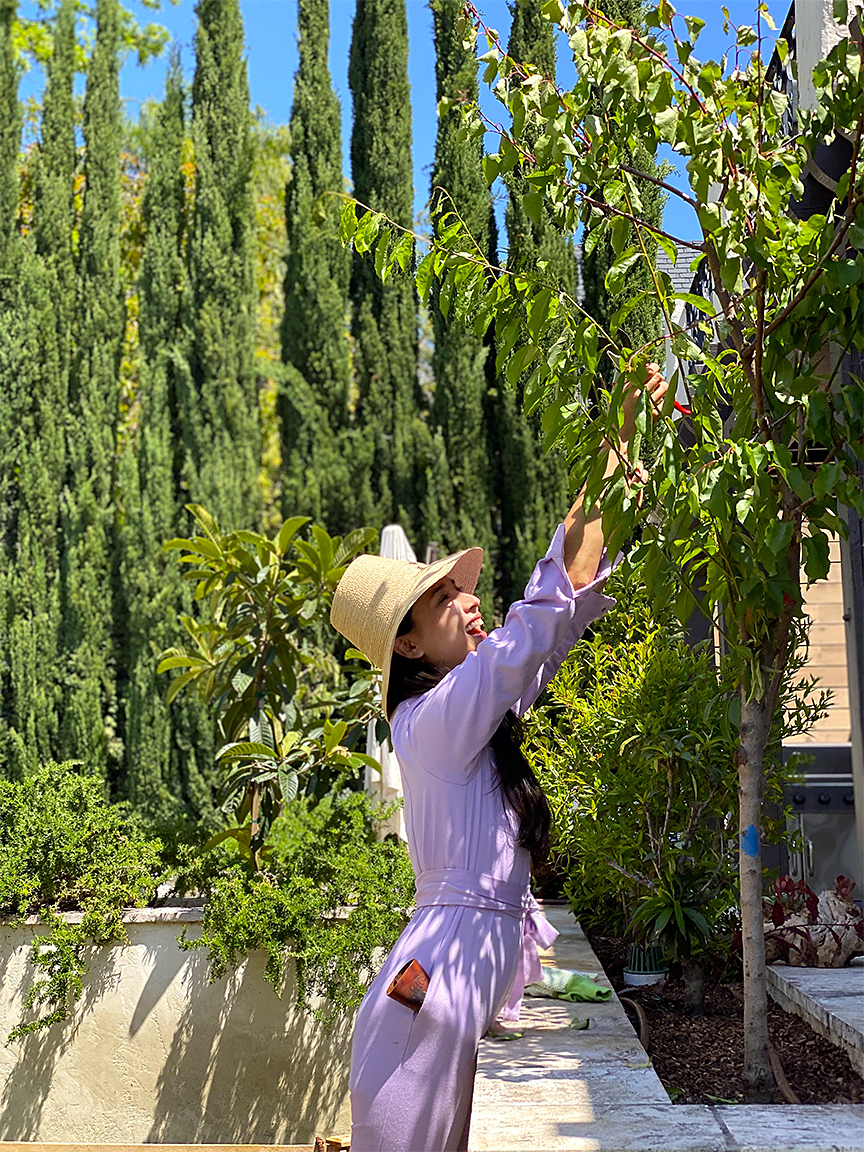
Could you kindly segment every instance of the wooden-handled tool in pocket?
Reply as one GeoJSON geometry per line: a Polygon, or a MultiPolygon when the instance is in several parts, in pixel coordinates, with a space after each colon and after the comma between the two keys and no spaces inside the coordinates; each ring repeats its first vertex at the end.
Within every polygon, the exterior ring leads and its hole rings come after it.
{"type": "Polygon", "coordinates": [[[429,976],[416,959],[412,959],[401,968],[389,985],[386,994],[395,1000],[416,1012],[420,1009],[429,985],[429,976]]]}

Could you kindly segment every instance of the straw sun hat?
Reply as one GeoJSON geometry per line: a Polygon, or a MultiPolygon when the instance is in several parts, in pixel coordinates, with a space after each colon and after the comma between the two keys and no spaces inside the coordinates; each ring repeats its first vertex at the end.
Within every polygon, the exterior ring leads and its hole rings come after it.
{"type": "Polygon", "coordinates": [[[428,564],[418,563],[365,554],[354,558],[337,586],[330,614],[331,624],[382,671],[382,702],[386,716],[391,656],[399,624],[408,611],[424,593],[448,574],[463,591],[474,592],[484,557],[483,548],[470,548],[428,564]]]}

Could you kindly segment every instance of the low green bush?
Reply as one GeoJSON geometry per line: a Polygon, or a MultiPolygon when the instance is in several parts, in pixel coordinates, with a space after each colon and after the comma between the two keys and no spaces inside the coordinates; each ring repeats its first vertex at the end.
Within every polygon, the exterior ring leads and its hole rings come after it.
{"type": "Polygon", "coordinates": [[[35,915],[51,930],[34,938],[30,956],[37,972],[25,997],[25,1010],[41,1010],[42,1014],[11,1029],[9,1042],[67,1018],[73,1001],[80,995],[87,945],[102,945],[128,940],[121,914],[124,907],[149,904],[162,875],[161,842],[145,836],[129,822],[127,805],[107,803],[101,778],[81,772],[76,762],[51,763],[21,781],[0,781],[0,916],[14,926],[35,915]],[[68,923],[59,913],[78,910],[83,914],[80,924],[68,923]]]}
{"type": "Polygon", "coordinates": [[[107,803],[101,779],[72,762],[48,764],[21,782],[0,781],[0,917],[12,927],[33,916],[48,928],[34,937],[30,956],[36,972],[25,998],[25,1009],[37,1014],[12,1028],[7,1043],[65,1020],[81,991],[89,947],[129,941],[121,915],[126,907],[151,905],[171,863],[177,895],[190,892],[205,896],[203,934],[199,940],[177,937],[181,949],[207,948],[212,982],[257,948],[267,951],[266,976],[280,995],[286,960],[296,961],[298,1005],[327,1021],[357,1004],[375,967],[375,949],[392,947],[413,903],[414,878],[405,846],[394,838],[378,839],[378,825],[393,809],[372,807],[365,793],[347,791],[322,797],[300,796],[272,825],[259,870],[235,842],[205,851],[188,844],[166,845],[145,835],[131,822],[128,805],[107,803]],[[328,999],[328,1012],[312,1005],[316,993],[328,999]],[[81,912],[81,923],[69,923],[64,912],[81,912]]]}
{"type": "Polygon", "coordinates": [[[286,961],[292,958],[296,967],[296,1003],[326,1023],[360,1002],[368,979],[376,969],[374,953],[379,948],[390,949],[407,921],[414,894],[414,876],[405,845],[395,837],[377,838],[378,823],[389,815],[394,806],[373,807],[365,793],[347,791],[326,796],[316,804],[310,796],[299,796],[273,824],[260,870],[250,869],[248,857],[221,845],[200,857],[178,881],[180,891],[196,890],[206,896],[202,936],[191,941],[184,930],[180,945],[185,949],[207,948],[213,982],[238,964],[252,948],[267,951],[266,977],[280,995],[286,961]],[[329,1007],[324,1011],[313,1004],[316,994],[325,998],[329,1007]]]}

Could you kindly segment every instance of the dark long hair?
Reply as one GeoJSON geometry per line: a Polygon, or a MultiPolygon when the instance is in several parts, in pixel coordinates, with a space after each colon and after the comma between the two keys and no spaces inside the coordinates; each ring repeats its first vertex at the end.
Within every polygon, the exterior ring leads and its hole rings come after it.
{"type": "MultiPolygon", "coordinates": [[[[533,869],[537,872],[548,860],[551,816],[547,799],[521,749],[524,733],[522,722],[511,709],[505,715],[491,739],[500,791],[515,813],[518,821],[518,843],[530,853],[533,869]]],[[[392,654],[387,699],[387,712],[390,717],[398,704],[407,699],[421,695],[439,683],[450,670],[419,659],[409,659],[395,652],[392,654]]],[[[415,626],[410,608],[398,627],[397,636],[405,635],[415,626]]]]}

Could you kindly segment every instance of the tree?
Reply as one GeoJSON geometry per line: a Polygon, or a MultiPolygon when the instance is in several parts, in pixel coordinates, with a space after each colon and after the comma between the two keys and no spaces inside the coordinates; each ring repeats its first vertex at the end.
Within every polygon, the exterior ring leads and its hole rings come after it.
{"type": "Polygon", "coordinates": [[[143,211],[146,238],[139,284],[140,385],[137,430],[120,459],[120,493],[125,515],[118,532],[120,609],[116,626],[123,675],[120,680],[125,766],[120,792],[132,802],[136,814],[158,827],[185,817],[213,819],[213,720],[199,702],[185,699],[166,706],[163,681],[156,672],[159,653],[178,639],[178,612],[191,610],[191,593],[183,586],[175,555],[162,553],[162,541],[176,536],[186,517],[181,505],[182,447],[177,382],[183,347],[181,310],[185,272],[182,252],[187,211],[184,192],[184,93],[178,53],[173,54],[169,68],[164,99],[154,112],[149,137],[143,211]]]}
{"type": "MultiPolygon", "coordinates": [[[[18,70],[14,62],[11,33],[15,4],[0,6],[0,105],[3,117],[0,144],[0,315],[0,491],[0,645],[4,654],[0,683],[0,764],[5,775],[16,778],[34,769],[40,758],[50,757],[57,740],[56,687],[59,612],[58,503],[64,476],[63,428],[57,413],[63,411],[65,380],[58,349],[58,334],[62,327],[57,277],[19,229],[17,164],[20,142],[21,118],[17,98],[18,70]]],[[[71,220],[66,221],[67,246],[71,235],[71,220]]],[[[51,81],[45,107],[52,107],[51,81]]]]}
{"type": "MultiPolygon", "coordinates": [[[[430,523],[430,537],[441,541],[443,553],[480,545],[494,561],[494,496],[487,454],[488,433],[485,406],[487,388],[486,365],[490,352],[481,337],[444,317],[435,293],[431,308],[434,336],[433,366],[435,389],[430,415],[433,427],[440,429],[445,462],[442,477],[429,486],[439,502],[444,494],[441,486],[452,487],[452,520],[441,524],[435,536],[430,523]]],[[[443,108],[439,117],[431,195],[434,218],[456,210],[482,252],[488,252],[491,198],[482,173],[482,142],[476,139],[465,144],[459,140],[460,117],[457,108],[443,108]]],[[[455,104],[463,93],[476,100],[478,93],[476,56],[473,50],[465,50],[457,28],[462,6],[461,0],[431,0],[435,35],[437,100],[455,104]]],[[[495,563],[487,563],[482,572],[478,593],[485,602],[491,601],[495,563]]]]}
{"type": "MultiPolygon", "coordinates": [[[[845,533],[842,506],[864,513],[860,463],[864,448],[864,385],[843,366],[846,351],[863,346],[861,286],[864,239],[864,78],[862,37],[842,39],[813,72],[819,107],[799,114],[801,133],[789,139],[780,128],[788,100],[766,80],[762,22],[735,31],[739,48],[756,47],[746,65],[726,77],[718,63],[697,61],[693,49],[704,21],[687,17],[681,29],[667,0],[646,13],[646,33],[622,28],[587,4],[548,1],[543,12],[566,32],[576,60],[576,84],[564,94],[529,64],[512,60],[488,30],[487,78],[519,76],[520,83],[495,86],[511,122],[499,131],[499,151],[487,159],[487,178],[521,163],[563,232],[572,234],[580,224],[610,238],[616,258],[606,277],[611,292],[646,251],[626,242],[633,228],[654,237],[674,261],[682,251],[710,273],[712,299],[685,294],[695,316],[684,328],[670,319],[676,296],[669,277],[658,275],[657,294],[670,347],[681,363],[654,426],[657,465],[643,488],[635,471],[649,416],[644,397],[637,411],[637,434],[611,476],[603,479],[607,443],[616,441],[626,387],[641,380],[653,348],[632,349],[622,338],[615,318],[606,332],[569,295],[530,273],[498,272],[491,292],[488,263],[466,250],[466,237],[458,228],[439,238],[416,272],[424,294],[436,278],[477,326],[494,320],[500,344],[512,349],[508,377],[531,368],[525,403],[542,408],[544,429],[565,449],[576,485],[586,483],[588,508],[600,502],[610,553],[641,527],[636,555],[657,608],[671,601],[682,623],[695,606],[694,581],[702,580],[702,606],[727,638],[726,670],[740,686],[730,721],[737,730],[735,758],[739,789],[739,873],[745,989],[745,1088],[752,1099],[766,1099],[774,1087],[768,1052],[761,849],[766,746],[797,635],[804,626],[801,581],[823,579],[829,567],[828,532],[845,533]],[[697,210],[702,240],[678,239],[643,218],[642,188],[657,181],[619,157],[621,134],[641,141],[652,159],[665,141],[686,160],[690,192],[662,185],[697,210]],[[801,192],[801,173],[818,141],[841,126],[851,137],[851,160],[828,210],[801,221],[787,207],[801,192]],[[686,440],[672,417],[678,379],[688,390],[690,413],[686,440]],[[614,369],[609,387],[596,389],[600,361],[614,369]],[[603,114],[596,113],[596,90],[603,84],[603,114]]],[[[362,244],[393,242],[393,227],[382,218],[366,223],[362,244]]],[[[488,126],[477,104],[465,103],[465,134],[481,134],[488,126]]],[[[354,207],[343,211],[342,235],[353,237],[354,207]]],[[[464,34],[485,29],[474,9],[464,34]]],[[[533,187],[522,203],[534,212],[538,207],[533,187]]],[[[784,60],[789,47],[782,39],[776,49],[784,60]]]]}
{"type": "MultiPolygon", "coordinates": [[[[112,560],[118,383],[125,314],[120,274],[120,114],[118,72],[119,15],[116,0],[98,0],[96,41],[88,75],[84,104],[85,186],[80,220],[77,277],[75,350],[71,367],[67,421],[67,478],[63,496],[61,518],[64,545],[61,576],[63,661],[60,745],[62,758],[83,758],[103,774],[108,772],[109,746],[116,732],[116,700],[112,654],[112,560]]],[[[116,744],[111,745],[111,755],[117,757],[116,744]]]]}
{"type": "MultiPolygon", "coordinates": [[[[371,478],[374,508],[364,512],[364,522],[379,526],[389,521],[400,521],[410,534],[419,522],[420,505],[415,474],[415,443],[420,397],[417,375],[417,308],[413,283],[399,271],[385,283],[378,279],[369,261],[356,257],[351,277],[352,331],[355,342],[355,369],[358,394],[355,420],[360,430],[357,447],[371,478]]],[[[349,66],[349,82],[355,107],[350,152],[354,190],[357,200],[410,229],[413,222],[410,95],[407,66],[408,40],[405,0],[358,0],[353,28],[349,66]]]]}
{"type": "Polygon", "coordinates": [[[8,263],[10,250],[15,244],[17,230],[18,184],[17,162],[21,131],[22,115],[18,94],[19,70],[15,57],[12,35],[12,27],[17,7],[17,0],[2,0],[0,7],[0,64],[2,70],[0,74],[0,257],[3,261],[5,273],[8,263]]]}
{"type": "Polygon", "coordinates": [[[14,703],[17,756],[7,765],[13,775],[32,770],[56,751],[58,732],[57,670],[60,645],[60,559],[59,509],[66,468],[66,445],[62,418],[68,393],[75,297],[75,270],[72,243],[74,217],[73,182],[76,161],[73,116],[74,16],[71,0],[66,0],[58,13],[52,55],[48,65],[41,140],[35,159],[34,252],[28,249],[22,283],[27,293],[25,307],[30,319],[23,369],[30,378],[24,393],[30,398],[22,417],[18,465],[18,526],[13,577],[16,588],[8,651],[11,668],[11,698],[14,703]]]}
{"type": "MultiPolygon", "coordinates": [[[[351,258],[339,242],[335,227],[324,228],[311,217],[316,203],[325,192],[343,190],[340,104],[332,86],[327,58],[329,39],[329,16],[327,0],[298,0],[299,61],[290,122],[292,172],[285,191],[285,210],[288,245],[285,280],[285,310],[282,327],[284,359],[306,379],[334,430],[346,425],[348,417],[350,369],[346,326],[351,258]]],[[[333,212],[332,204],[322,210],[333,212]]]]}
{"type": "Polygon", "coordinates": [[[188,336],[186,359],[189,368],[178,383],[178,403],[182,418],[185,485],[195,500],[207,504],[229,530],[257,524],[262,504],[257,485],[260,451],[255,343],[254,211],[252,193],[253,140],[242,21],[237,0],[197,0],[196,65],[192,88],[192,133],[195,168],[194,206],[187,246],[187,291],[184,295],[184,322],[188,336]]]}
{"type": "Polygon", "coordinates": [[[326,523],[331,530],[347,530],[355,500],[354,486],[347,466],[352,456],[348,440],[350,371],[348,321],[351,258],[337,240],[333,202],[319,200],[325,193],[343,190],[340,104],[332,86],[328,64],[329,17],[327,0],[298,0],[299,59],[290,124],[292,169],[285,191],[285,216],[288,248],[285,266],[283,319],[281,324],[282,358],[287,370],[280,389],[279,406],[284,471],[283,506],[285,516],[302,512],[326,523]],[[325,226],[314,218],[316,210],[325,212],[325,226]]]}

